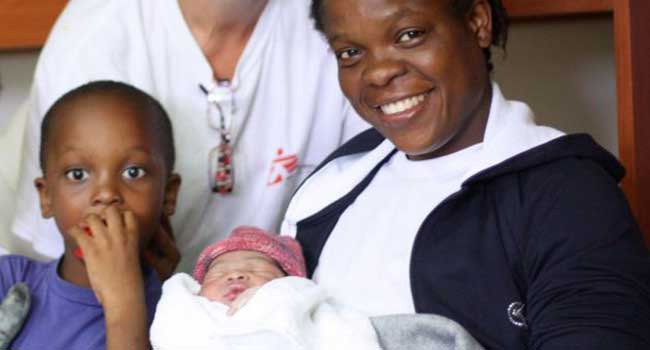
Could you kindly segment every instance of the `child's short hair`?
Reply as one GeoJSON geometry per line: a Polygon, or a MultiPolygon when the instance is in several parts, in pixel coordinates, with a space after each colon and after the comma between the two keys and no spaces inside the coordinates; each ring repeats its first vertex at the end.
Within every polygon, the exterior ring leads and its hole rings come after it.
{"type": "Polygon", "coordinates": [[[175,160],[175,154],[172,125],[167,113],[160,103],[154,98],[145,92],[131,85],[121,82],[105,80],[91,82],[78,87],[68,92],[61,97],[49,108],[44,117],[41,126],[41,135],[39,155],[39,163],[45,177],[45,173],[48,144],[51,127],[55,120],[57,115],[68,105],[77,100],[95,95],[111,95],[121,98],[139,108],[143,113],[147,113],[151,118],[152,126],[155,130],[162,148],[163,155],[168,174],[173,171],[175,160]]]}

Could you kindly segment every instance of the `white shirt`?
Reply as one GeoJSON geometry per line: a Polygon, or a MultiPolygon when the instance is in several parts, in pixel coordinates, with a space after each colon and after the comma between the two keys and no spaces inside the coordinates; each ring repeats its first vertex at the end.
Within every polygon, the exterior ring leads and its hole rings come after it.
{"type": "MultiPolygon", "coordinates": [[[[414,312],[410,281],[411,252],[417,232],[425,219],[443,200],[459,190],[462,183],[470,177],[511,157],[563,135],[558,130],[535,125],[533,113],[524,103],[505,100],[497,84],[492,84],[493,93],[488,121],[482,143],[441,158],[424,161],[410,161],[401,153],[397,153],[381,168],[372,181],[340,217],[323,248],[314,278],[343,304],[353,305],[369,315],[379,315],[414,312]]],[[[298,222],[316,213],[347,193],[396,147],[388,139],[369,152],[342,157],[329,163],[307,180],[292,199],[283,222],[282,234],[295,236],[298,222]]]]}
{"type": "Polygon", "coordinates": [[[235,189],[231,195],[212,194],[209,185],[208,154],[220,141],[217,127],[218,113],[198,86],[214,86],[212,69],[192,36],[176,0],[71,0],[57,22],[45,46],[37,67],[32,96],[32,106],[26,130],[21,179],[13,228],[15,239],[9,247],[12,252],[36,256],[54,257],[62,253],[62,242],[53,221],[41,219],[33,179],[41,174],[37,161],[42,116],[55,100],[67,91],[91,80],[106,79],[127,81],[158,98],[168,112],[173,124],[177,157],[176,170],[182,178],[179,202],[172,223],[183,258],[179,270],[189,272],[203,246],[226,236],[236,226],[246,224],[276,231],[290,196],[304,176],[343,141],[365,128],[366,124],[351,110],[338,87],[336,62],[321,35],[314,30],[309,14],[309,2],[302,0],[270,0],[262,14],[237,66],[233,82],[233,92],[227,91],[226,98],[234,98],[234,113],[228,99],[225,118],[233,136],[235,189]],[[295,159],[298,167],[288,165],[295,159]]]}
{"type": "Polygon", "coordinates": [[[479,154],[480,144],[447,156],[428,160],[410,161],[403,152],[398,152],[385,164],[372,181],[340,217],[320,257],[321,263],[315,272],[314,279],[331,292],[334,298],[345,301],[351,305],[360,305],[367,315],[415,313],[411,295],[409,266],[412,246],[420,225],[435,207],[447,197],[458,190],[479,154]],[[357,288],[341,288],[353,285],[357,288]],[[381,290],[381,294],[372,291],[381,290]]]}

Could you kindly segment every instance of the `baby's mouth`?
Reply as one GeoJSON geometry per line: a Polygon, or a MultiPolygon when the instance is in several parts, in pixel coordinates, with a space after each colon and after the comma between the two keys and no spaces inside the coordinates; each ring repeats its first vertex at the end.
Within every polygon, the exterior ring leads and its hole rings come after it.
{"type": "Polygon", "coordinates": [[[228,302],[232,302],[233,301],[243,292],[247,289],[248,289],[248,286],[243,283],[234,283],[228,286],[227,291],[224,296],[224,297],[228,302]]]}

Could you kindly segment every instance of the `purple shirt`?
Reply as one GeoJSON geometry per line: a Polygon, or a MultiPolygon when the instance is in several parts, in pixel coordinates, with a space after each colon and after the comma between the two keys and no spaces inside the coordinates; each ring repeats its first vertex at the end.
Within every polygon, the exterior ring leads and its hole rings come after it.
{"type": "MultiPolygon", "coordinates": [[[[23,281],[29,286],[32,297],[30,313],[22,329],[12,344],[11,349],[24,350],[62,349],[71,350],[106,349],[105,322],[102,308],[92,290],[74,285],[60,278],[57,272],[57,268],[61,259],[45,263],[35,261],[23,256],[10,255],[0,257],[0,299],[4,297],[11,286],[17,282],[23,281]]],[[[156,306],[161,294],[161,285],[153,270],[147,269],[145,273],[145,293],[149,326],[151,323],[156,306]]]]}

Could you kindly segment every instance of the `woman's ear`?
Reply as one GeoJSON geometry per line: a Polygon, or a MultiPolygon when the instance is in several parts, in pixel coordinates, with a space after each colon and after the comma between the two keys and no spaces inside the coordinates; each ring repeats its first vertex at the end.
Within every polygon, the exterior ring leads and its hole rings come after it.
{"type": "Polygon", "coordinates": [[[488,0],[474,0],[472,7],[469,10],[466,17],[470,28],[476,39],[478,44],[482,48],[489,48],[492,43],[492,12],[490,4],[488,0]]]}
{"type": "Polygon", "coordinates": [[[34,184],[38,192],[41,211],[42,217],[49,218],[53,216],[51,205],[51,201],[45,178],[39,177],[34,180],[34,184]]]}
{"type": "Polygon", "coordinates": [[[174,214],[179,190],[181,183],[181,177],[177,174],[173,173],[170,176],[166,184],[164,197],[163,200],[163,212],[166,216],[170,216],[174,214]]]}

